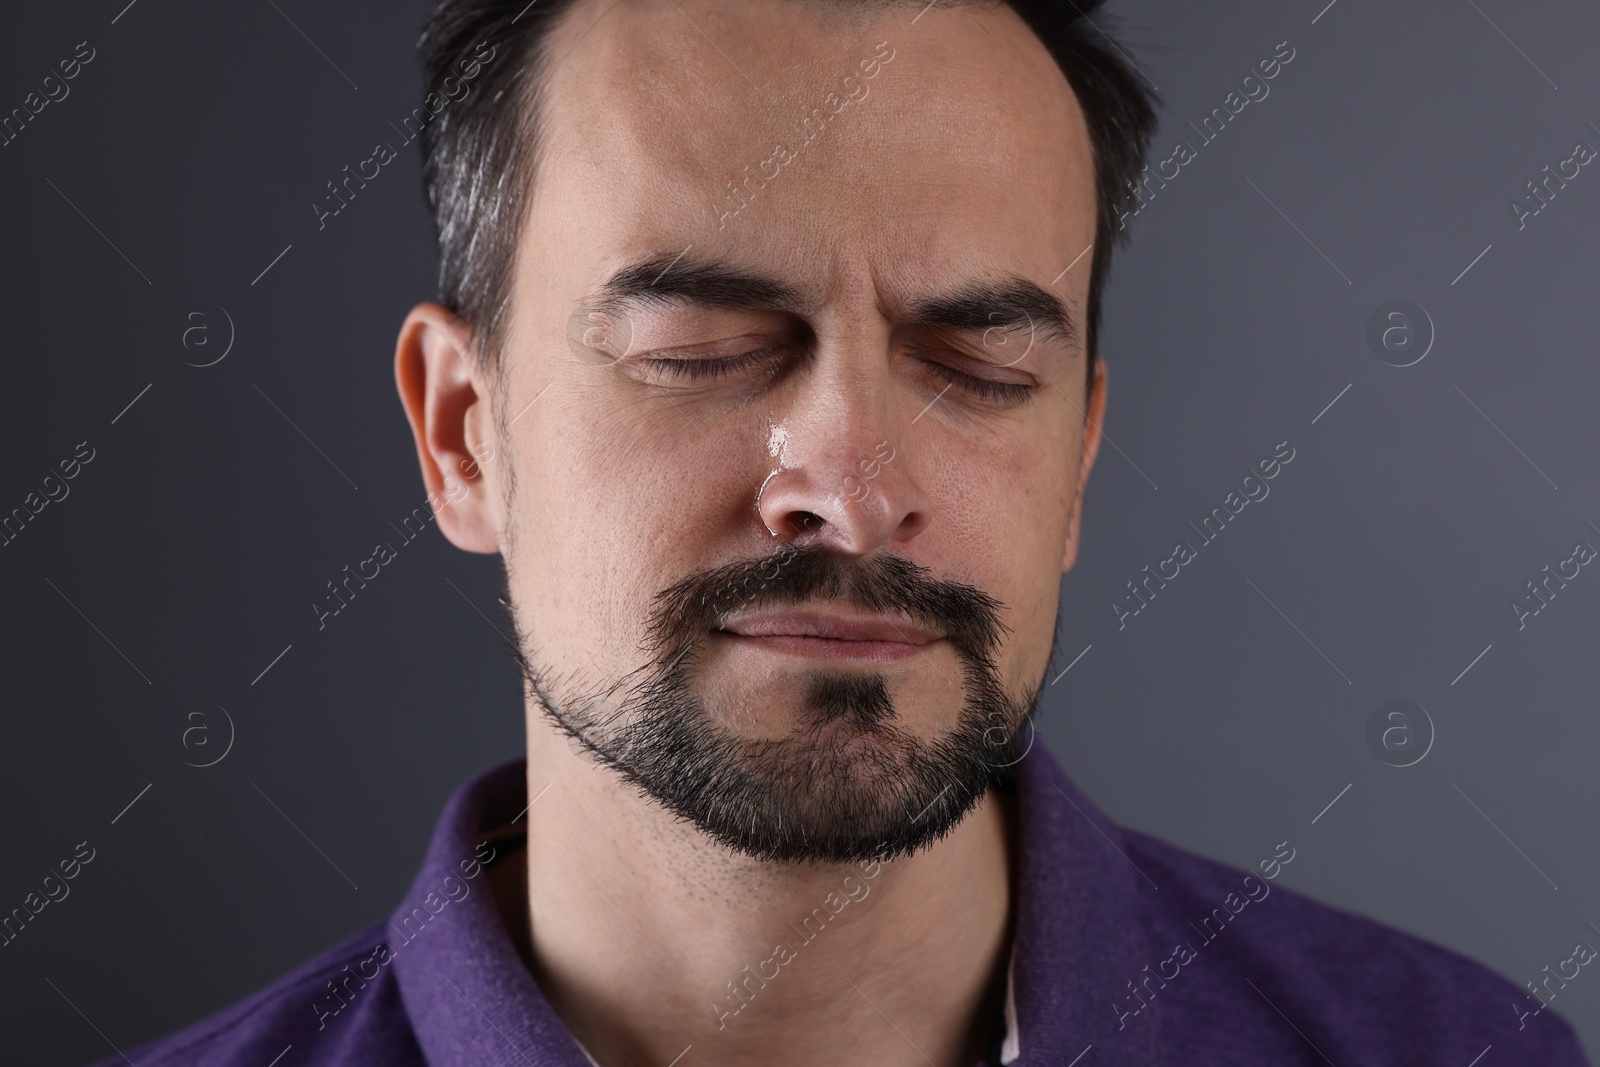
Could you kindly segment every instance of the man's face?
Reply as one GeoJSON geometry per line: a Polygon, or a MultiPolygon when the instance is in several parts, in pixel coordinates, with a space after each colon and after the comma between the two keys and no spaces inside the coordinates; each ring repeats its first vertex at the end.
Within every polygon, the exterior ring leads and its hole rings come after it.
{"type": "Polygon", "coordinates": [[[554,35],[539,166],[519,248],[494,416],[507,461],[485,467],[525,660],[548,714],[629,780],[730,847],[769,859],[837,859],[902,852],[925,844],[971,810],[1037,695],[1051,653],[1060,577],[1075,553],[1074,504],[1086,466],[1083,327],[1095,215],[1088,132],[1068,85],[1047,53],[1010,9],[842,11],[791,0],[580,3],[554,35]],[[1051,296],[1068,310],[1077,338],[1051,320],[1051,296]]]}

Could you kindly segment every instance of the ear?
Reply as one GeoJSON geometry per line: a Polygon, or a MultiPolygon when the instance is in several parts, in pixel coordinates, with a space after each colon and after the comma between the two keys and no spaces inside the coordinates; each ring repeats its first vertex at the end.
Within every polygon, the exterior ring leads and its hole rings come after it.
{"type": "Polygon", "coordinates": [[[1108,366],[1103,356],[1097,356],[1085,420],[1084,435],[1074,499],[1069,516],[1068,535],[1062,561],[1062,574],[1066,573],[1074,566],[1078,549],[1081,518],[1086,483],[1098,452],[1105,409],[1108,384],[1108,366]]]}
{"type": "Polygon", "coordinates": [[[447,308],[433,302],[415,306],[402,325],[395,354],[396,385],[413,433],[429,503],[445,536],[457,547],[469,552],[492,553],[499,552],[500,500],[488,471],[494,457],[494,428],[488,385],[477,363],[476,349],[466,324],[447,308]]]}

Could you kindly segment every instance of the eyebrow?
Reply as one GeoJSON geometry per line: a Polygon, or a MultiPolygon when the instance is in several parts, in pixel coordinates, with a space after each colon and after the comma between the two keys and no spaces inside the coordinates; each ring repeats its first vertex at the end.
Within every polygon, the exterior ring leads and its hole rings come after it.
{"type": "MultiPolygon", "coordinates": [[[[796,287],[772,277],[724,261],[689,259],[679,255],[656,254],[619,268],[600,285],[592,310],[618,313],[627,307],[680,304],[728,310],[780,310],[802,315],[816,309],[796,287]]],[[[1072,347],[1080,336],[1071,310],[1056,294],[1033,282],[1015,275],[996,281],[967,281],[947,294],[917,298],[909,303],[905,317],[908,324],[963,330],[1013,329],[1028,328],[1072,347]]]]}
{"type": "Polygon", "coordinates": [[[912,303],[910,319],[918,324],[957,329],[1026,328],[1047,335],[1068,346],[1075,346],[1078,339],[1076,323],[1067,305],[1052,292],[1026,279],[1014,276],[999,282],[974,282],[963,285],[949,295],[921,299],[912,303]]]}
{"type": "Polygon", "coordinates": [[[616,270],[601,286],[592,310],[615,312],[630,306],[684,304],[729,310],[782,310],[800,314],[810,309],[798,289],[788,284],[723,261],[686,259],[682,253],[676,256],[654,255],[616,270]]]}

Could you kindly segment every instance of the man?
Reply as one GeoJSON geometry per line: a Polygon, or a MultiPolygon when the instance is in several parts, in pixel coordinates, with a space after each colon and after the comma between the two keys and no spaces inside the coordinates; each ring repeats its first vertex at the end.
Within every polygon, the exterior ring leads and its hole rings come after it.
{"type": "Polygon", "coordinates": [[[427,188],[440,230],[443,303],[418,306],[400,331],[396,375],[440,528],[462,550],[500,553],[527,690],[528,757],[467,783],[447,808],[413,889],[392,916],[212,1019],[130,1055],[134,1063],[535,1065],[1375,1063],[1583,1063],[1571,1030],[1535,998],[1452,953],[1298,897],[1273,883],[1296,853],[1283,841],[1246,874],[1117,828],[1068,782],[1027,724],[1053,657],[1059,577],[1072,567],[1108,389],[1094,334],[1111,245],[1154,121],[1141,84],[1090,20],[1095,4],[782,0],[444,0],[423,40],[431,86],[423,132],[427,188]]]}

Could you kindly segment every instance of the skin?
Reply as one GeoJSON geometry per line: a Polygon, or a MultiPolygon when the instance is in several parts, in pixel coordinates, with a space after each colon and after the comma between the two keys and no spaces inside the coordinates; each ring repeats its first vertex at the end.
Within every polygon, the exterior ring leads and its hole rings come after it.
{"type": "MultiPolygon", "coordinates": [[[[1081,323],[1096,218],[1090,144],[1079,106],[1047,51],[1008,8],[834,13],[782,0],[580,3],[555,34],[543,158],[520,240],[501,375],[479,365],[468,327],[439,304],[418,305],[401,328],[395,371],[428,489],[448,498],[438,526],[462,550],[505,554],[516,615],[536,662],[556,676],[611,681],[642,665],[639,643],[652,596],[687,574],[814,540],[849,558],[889,552],[987,592],[1005,604],[1001,675],[1019,700],[1047,668],[1062,575],[1075,563],[1084,484],[1096,455],[1106,396],[1104,359],[1086,398],[1083,347],[1029,331],[931,329],[907,320],[910,303],[972,281],[1019,275],[1060,296],[1081,323]],[[673,256],[690,244],[694,253],[779,277],[806,297],[806,310],[635,309],[627,358],[585,359],[568,344],[568,319],[613,269],[651,252],[673,256]],[[895,55],[735,220],[717,228],[725,181],[763,160],[883,40],[895,55]],[[701,381],[669,378],[641,358],[717,359],[777,346],[768,366],[701,381]],[[1024,402],[988,402],[930,369],[932,363],[1034,388],[1024,402]],[[895,457],[862,475],[887,441],[895,457]]],[[[1014,815],[995,791],[933,847],[884,866],[868,892],[804,947],[790,925],[862,872],[851,865],[761,863],[722,848],[583,755],[528,701],[528,852],[511,892],[528,924],[521,946],[550,1002],[603,1067],[691,1062],[972,1064],[1006,983],[1015,863],[1014,815]],[[719,1028],[731,981],[770,956],[784,938],[798,955],[719,1028]]],[[[710,645],[699,688],[723,726],[749,737],[784,737],[796,724],[795,679],[816,662],[721,640],[710,645]]],[[[951,727],[962,699],[954,652],[940,641],[906,660],[871,666],[888,677],[901,728],[930,740],[951,727]]]]}

